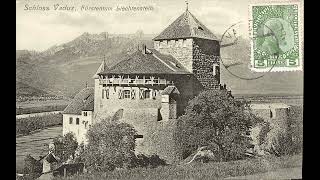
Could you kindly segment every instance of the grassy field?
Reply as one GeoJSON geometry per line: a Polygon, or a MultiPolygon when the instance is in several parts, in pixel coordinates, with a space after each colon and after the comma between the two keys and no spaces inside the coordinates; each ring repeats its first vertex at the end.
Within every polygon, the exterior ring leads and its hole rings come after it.
{"type": "Polygon", "coordinates": [[[152,180],[175,179],[213,179],[229,177],[236,176],[241,176],[272,171],[283,168],[302,167],[302,155],[296,155],[294,156],[274,157],[270,157],[254,159],[226,162],[192,163],[194,164],[174,166],[176,165],[161,166],[156,168],[151,169],[143,168],[137,168],[129,170],[117,170],[108,172],[104,172],[88,174],[77,175],[70,177],[65,178],[61,177],[56,177],[55,180],[65,180],[69,179],[86,180],[118,179],[123,179],[138,180],[145,179],[152,180]]]}
{"type": "Polygon", "coordinates": [[[58,135],[62,135],[62,126],[56,126],[58,127],[54,127],[48,128],[36,133],[16,138],[16,172],[22,172],[24,165],[24,160],[25,156],[29,154],[36,159],[39,159],[39,156],[41,156],[45,155],[48,151],[48,143],[52,141],[52,139],[58,136],[58,135]]]}
{"type": "Polygon", "coordinates": [[[17,102],[16,105],[16,115],[23,114],[37,113],[41,112],[60,111],[64,110],[67,105],[68,105],[70,101],[66,100],[51,100],[47,101],[35,101],[17,102]]]}
{"type": "Polygon", "coordinates": [[[26,118],[16,119],[16,135],[26,135],[33,131],[43,129],[47,127],[55,126],[58,125],[62,125],[62,114],[54,114],[52,115],[47,115],[43,116],[31,117],[26,118]]]}

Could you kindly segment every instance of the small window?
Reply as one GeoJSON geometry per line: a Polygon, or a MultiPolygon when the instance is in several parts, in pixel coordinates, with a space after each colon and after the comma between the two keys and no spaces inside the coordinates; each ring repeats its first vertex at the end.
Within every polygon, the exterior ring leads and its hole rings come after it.
{"type": "Polygon", "coordinates": [[[203,31],[203,28],[200,26],[198,26],[198,29],[203,31]]]}
{"type": "Polygon", "coordinates": [[[106,90],[102,89],[102,99],[104,99],[105,91],[106,90]]]}
{"type": "Polygon", "coordinates": [[[73,118],[71,116],[69,119],[69,124],[72,124],[73,122],[73,118]]]}
{"type": "Polygon", "coordinates": [[[107,89],[105,90],[106,94],[106,99],[109,99],[109,89],[107,89]]]}
{"type": "Polygon", "coordinates": [[[79,125],[79,118],[76,118],[76,125],[79,125]]]}
{"type": "Polygon", "coordinates": [[[214,76],[219,75],[219,66],[216,64],[213,65],[213,70],[212,71],[214,76]]]}
{"type": "Polygon", "coordinates": [[[87,116],[87,112],[84,112],[84,116],[87,116]]]}
{"type": "Polygon", "coordinates": [[[135,140],[136,139],[139,138],[143,138],[143,135],[134,135],[135,140]]]}
{"type": "Polygon", "coordinates": [[[124,94],[123,95],[125,99],[130,99],[131,98],[130,94],[131,96],[130,90],[124,90],[123,92],[124,94]]]}
{"type": "Polygon", "coordinates": [[[145,99],[150,98],[151,91],[149,90],[145,90],[144,93],[144,97],[145,99]]]}
{"type": "Polygon", "coordinates": [[[186,40],[187,39],[183,39],[183,47],[187,47],[186,40]]]}

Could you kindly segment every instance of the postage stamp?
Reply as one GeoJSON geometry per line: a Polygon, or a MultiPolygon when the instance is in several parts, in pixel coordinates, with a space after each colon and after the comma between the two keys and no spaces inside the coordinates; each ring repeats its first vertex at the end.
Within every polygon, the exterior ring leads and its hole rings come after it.
{"type": "Polygon", "coordinates": [[[251,37],[251,70],[258,72],[294,71],[298,70],[302,70],[303,56],[302,43],[303,27],[303,22],[300,15],[301,13],[301,4],[296,1],[291,2],[269,3],[249,4],[249,16],[251,19],[251,27],[249,28],[251,37]]]}

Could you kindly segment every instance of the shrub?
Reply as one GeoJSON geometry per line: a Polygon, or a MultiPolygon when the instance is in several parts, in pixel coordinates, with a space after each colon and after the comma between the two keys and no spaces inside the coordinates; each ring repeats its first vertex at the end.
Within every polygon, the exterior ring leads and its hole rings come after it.
{"type": "Polygon", "coordinates": [[[152,155],[149,157],[143,154],[138,154],[137,156],[132,158],[131,164],[131,168],[134,167],[144,167],[155,168],[159,166],[162,166],[167,165],[166,162],[157,155],[152,155]]]}
{"type": "Polygon", "coordinates": [[[261,121],[261,120],[246,110],[247,101],[236,101],[226,93],[222,91],[203,91],[195,98],[189,101],[185,114],[178,119],[179,132],[177,133],[180,135],[179,140],[183,149],[185,157],[189,155],[199,147],[206,146],[217,156],[219,161],[226,161],[242,159],[245,157],[245,153],[250,145],[251,138],[249,137],[250,129],[253,125],[261,121]]]}
{"type": "Polygon", "coordinates": [[[75,157],[75,152],[78,147],[78,144],[74,134],[71,132],[68,133],[63,136],[64,137],[58,136],[58,137],[54,139],[55,151],[55,155],[59,157],[62,162],[64,162],[71,158],[73,160],[75,157]]]}
{"type": "Polygon", "coordinates": [[[104,171],[109,170],[113,170],[117,168],[129,167],[131,160],[134,156],[135,141],[134,136],[136,132],[132,126],[125,123],[121,123],[111,122],[108,120],[104,120],[100,122],[93,125],[87,132],[88,144],[85,148],[83,156],[85,163],[89,170],[104,171]]]}

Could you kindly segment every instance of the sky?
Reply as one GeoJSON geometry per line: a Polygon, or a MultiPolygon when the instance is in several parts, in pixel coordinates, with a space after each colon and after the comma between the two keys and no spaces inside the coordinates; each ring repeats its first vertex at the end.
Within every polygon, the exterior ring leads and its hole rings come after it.
{"type": "MultiPolygon", "coordinates": [[[[113,34],[129,34],[141,30],[146,34],[158,34],[163,30],[184,12],[186,8],[186,0],[94,0],[16,0],[16,50],[24,49],[41,51],[45,50],[54,45],[58,45],[72,40],[85,32],[96,33],[107,32],[113,34]],[[133,12],[134,11],[120,12],[112,11],[106,12],[80,11],[81,5],[94,6],[107,6],[111,7],[124,6],[151,6],[155,9],[151,11],[133,12]],[[56,3],[60,6],[75,6],[78,11],[57,11],[52,9],[56,3]],[[50,11],[26,10],[26,5],[31,8],[33,5],[50,7],[50,11]]],[[[222,34],[231,25],[240,21],[244,22],[248,20],[248,0],[230,0],[226,1],[220,0],[188,0],[188,9],[193,14],[206,26],[215,34],[222,34]]]]}

